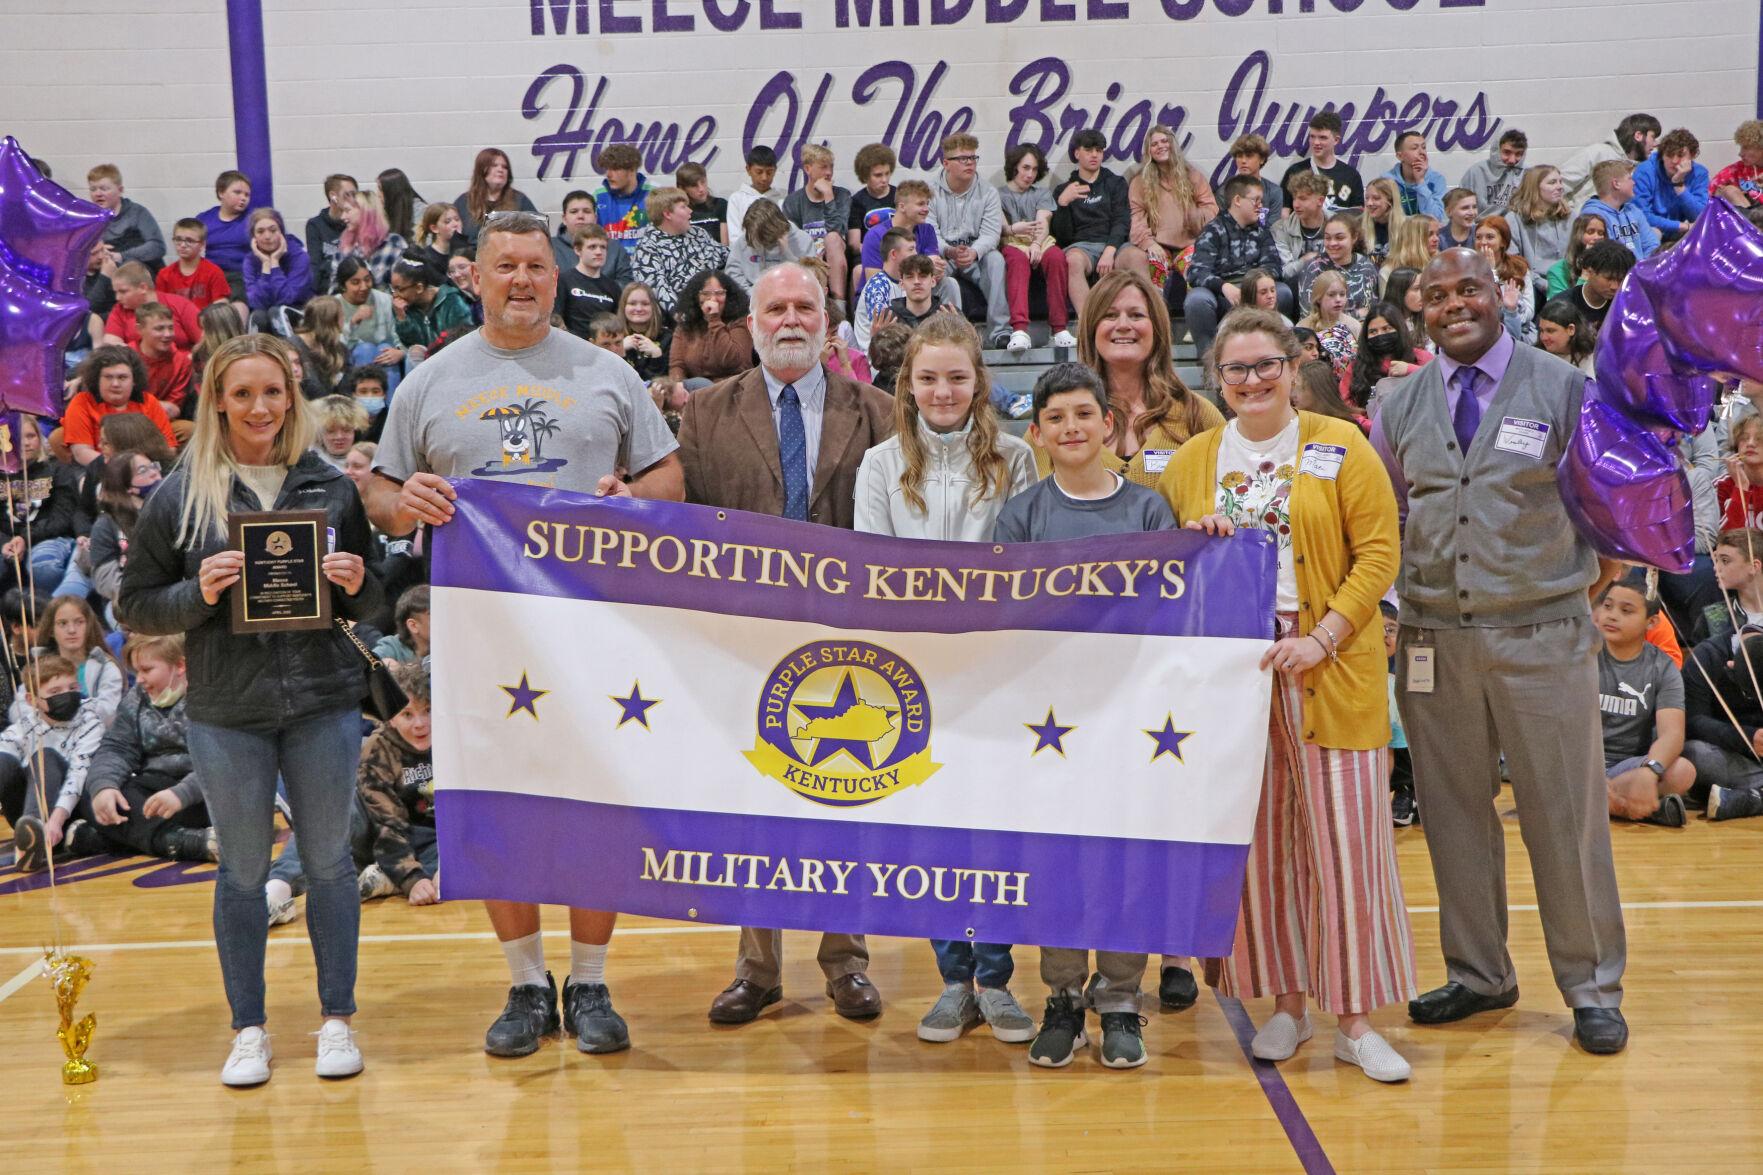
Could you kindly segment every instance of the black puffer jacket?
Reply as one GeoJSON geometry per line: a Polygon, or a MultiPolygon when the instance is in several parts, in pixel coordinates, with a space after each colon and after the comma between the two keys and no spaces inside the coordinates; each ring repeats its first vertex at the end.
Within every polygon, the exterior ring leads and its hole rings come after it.
{"type": "MultiPolygon", "coordinates": [[[[133,533],[117,606],[118,615],[131,630],[149,634],[187,633],[188,711],[191,721],[235,729],[272,728],[357,706],[366,691],[365,663],[351,644],[336,630],[237,636],[230,631],[230,600],[210,605],[203,600],[197,577],[202,560],[227,547],[219,534],[189,550],[176,545],[178,523],[187,486],[185,470],[179,468],[151,496],[133,533]]],[[[325,510],[337,537],[336,550],[369,557],[374,554],[370,528],[353,482],[309,452],[289,470],[274,510],[325,510]]],[[[333,587],[335,614],[354,619],[370,616],[383,605],[382,586],[370,570],[354,598],[333,587]]],[[[261,508],[254,493],[235,477],[228,510],[248,513],[261,508]]]]}

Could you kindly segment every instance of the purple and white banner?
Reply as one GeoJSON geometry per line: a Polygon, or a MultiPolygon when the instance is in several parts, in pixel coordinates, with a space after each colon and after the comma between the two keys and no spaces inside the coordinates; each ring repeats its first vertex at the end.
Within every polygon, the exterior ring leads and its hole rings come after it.
{"type": "Polygon", "coordinates": [[[457,518],[435,533],[433,571],[435,758],[443,893],[573,905],[702,922],[1217,956],[1229,953],[1266,752],[1270,678],[1256,668],[1272,629],[1274,550],[1262,534],[1213,541],[1186,531],[1011,546],[905,541],[684,504],[608,499],[480,481],[460,481],[457,518]]]}

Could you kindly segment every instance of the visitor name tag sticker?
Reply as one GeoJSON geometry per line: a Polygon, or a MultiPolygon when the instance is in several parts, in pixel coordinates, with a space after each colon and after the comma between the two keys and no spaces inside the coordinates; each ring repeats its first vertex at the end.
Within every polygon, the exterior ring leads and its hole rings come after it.
{"type": "Polygon", "coordinates": [[[1312,443],[1305,446],[1301,460],[1300,473],[1305,473],[1324,480],[1335,480],[1347,451],[1345,447],[1316,443],[1312,443]]]}
{"type": "Polygon", "coordinates": [[[1164,472],[1175,451],[1171,449],[1146,449],[1144,453],[1144,469],[1147,474],[1160,474],[1164,472]]]}
{"type": "Polygon", "coordinates": [[[1407,684],[1408,692],[1418,694],[1430,694],[1434,692],[1435,684],[1435,661],[1433,649],[1428,647],[1411,647],[1408,651],[1408,679],[1407,684]]]}
{"type": "Polygon", "coordinates": [[[1505,417],[1501,423],[1496,443],[1497,450],[1515,453],[1539,460],[1544,456],[1550,425],[1545,422],[1521,418],[1505,417]]]}

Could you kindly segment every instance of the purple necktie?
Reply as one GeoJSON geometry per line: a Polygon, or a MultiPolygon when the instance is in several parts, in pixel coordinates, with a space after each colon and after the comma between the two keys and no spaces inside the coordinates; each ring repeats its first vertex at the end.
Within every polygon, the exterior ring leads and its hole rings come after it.
{"type": "Polygon", "coordinates": [[[1453,376],[1459,396],[1452,417],[1453,428],[1461,451],[1466,456],[1475,436],[1482,418],[1482,408],[1475,394],[1475,386],[1478,369],[1473,366],[1462,366],[1453,376]]]}

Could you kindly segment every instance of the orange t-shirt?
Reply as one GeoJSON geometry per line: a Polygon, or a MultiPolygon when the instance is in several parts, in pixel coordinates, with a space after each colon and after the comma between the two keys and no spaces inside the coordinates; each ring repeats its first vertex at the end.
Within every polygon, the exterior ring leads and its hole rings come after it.
{"type": "Polygon", "coordinates": [[[1670,657],[1681,671],[1684,655],[1677,639],[1672,625],[1662,610],[1654,616],[1645,635],[1646,641],[1658,647],[1670,657]]]}
{"type": "Polygon", "coordinates": [[[63,418],[64,440],[70,447],[78,443],[98,449],[100,424],[104,417],[124,413],[136,413],[144,416],[154,424],[174,451],[177,445],[170,421],[158,399],[145,393],[141,400],[133,400],[120,407],[111,406],[86,391],[81,391],[69,402],[63,418]]]}

